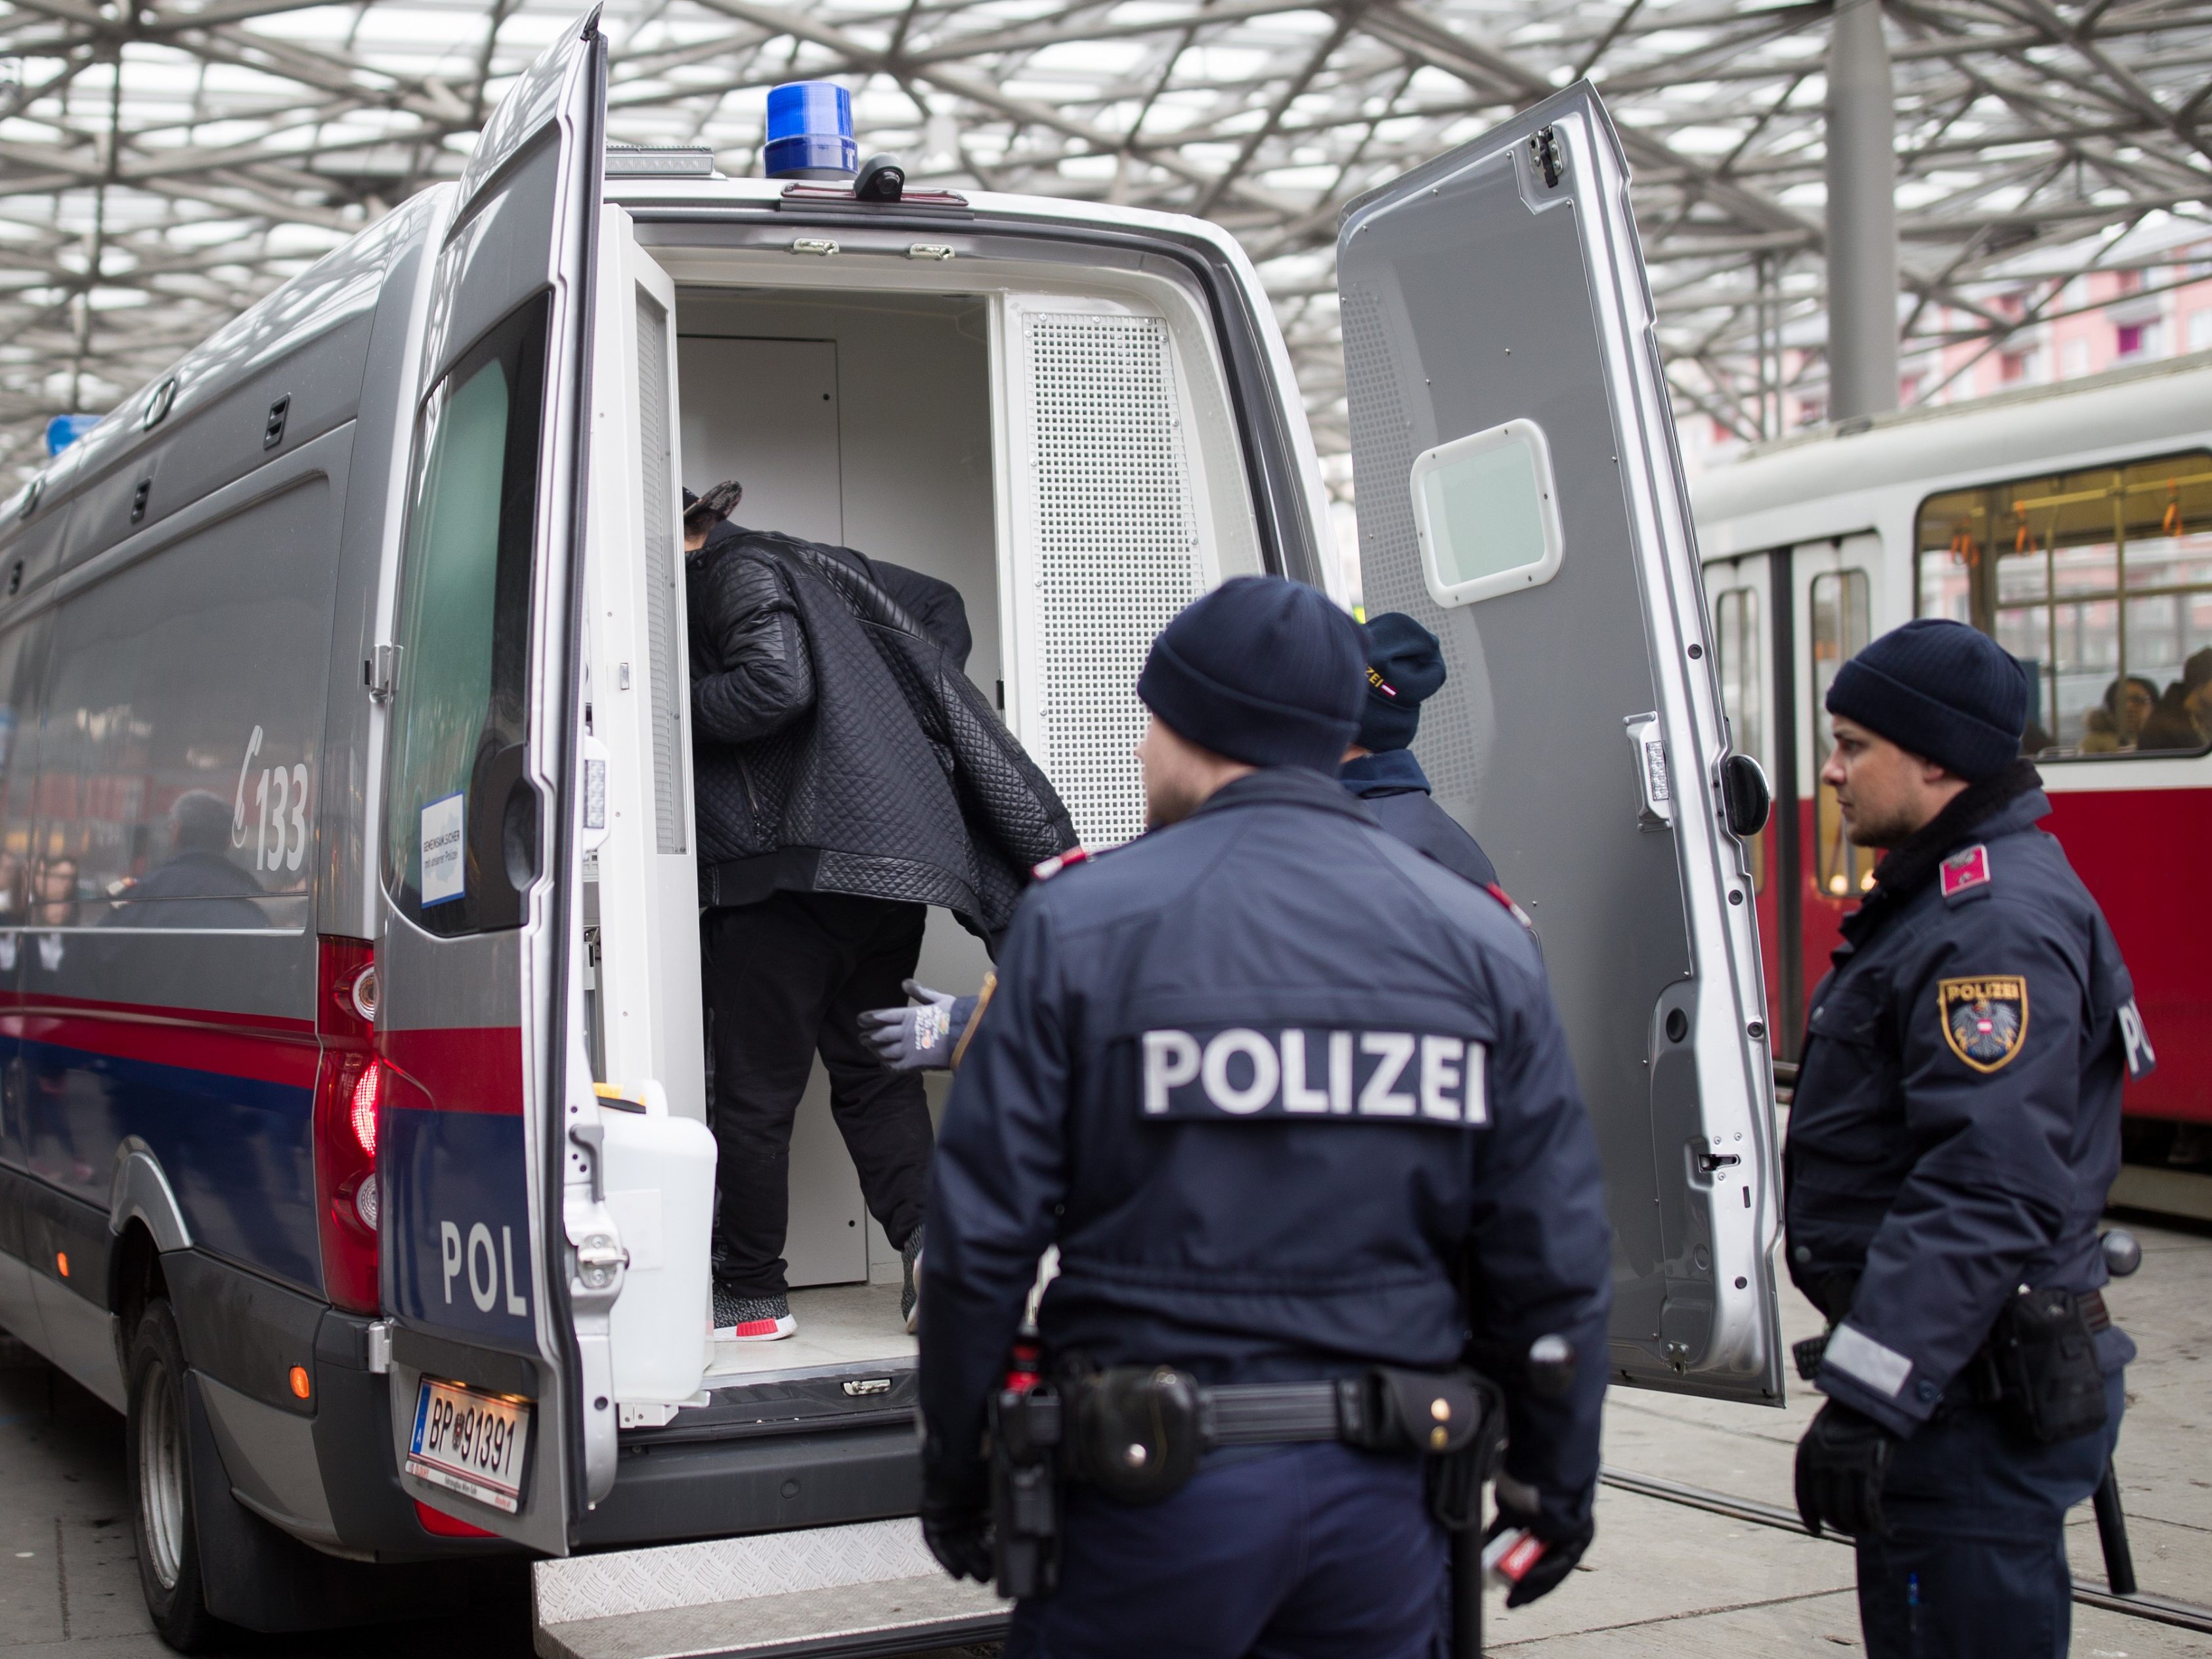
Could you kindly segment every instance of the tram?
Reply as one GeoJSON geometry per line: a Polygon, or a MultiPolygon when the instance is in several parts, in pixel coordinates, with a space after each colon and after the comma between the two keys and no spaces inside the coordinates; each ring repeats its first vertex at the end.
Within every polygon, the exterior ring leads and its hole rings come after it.
{"type": "MultiPolygon", "coordinates": [[[[1826,970],[1842,918],[1871,883],[1875,855],[1846,842],[1832,793],[1818,781],[1831,744],[1821,702],[1840,665],[1873,638],[1915,616],[1952,617],[1991,635],[2027,667],[2034,687],[2027,741],[2055,807],[2046,823],[2102,907],[2125,953],[2160,1066],[2126,1093],[2129,1158],[2139,1167],[2212,1170],[2212,980],[2202,955],[2212,909],[2212,686],[2190,696],[2189,663],[2212,646],[2212,354],[2199,354],[1954,405],[1841,423],[1765,446],[1702,478],[1692,491],[1723,696],[1736,747],[1758,757],[1773,782],[1778,810],[1750,850],[1778,1060],[1796,1060],[1808,993],[1826,970]]],[[[2212,658],[2199,658],[2196,682],[2212,675],[2212,658]]]]}

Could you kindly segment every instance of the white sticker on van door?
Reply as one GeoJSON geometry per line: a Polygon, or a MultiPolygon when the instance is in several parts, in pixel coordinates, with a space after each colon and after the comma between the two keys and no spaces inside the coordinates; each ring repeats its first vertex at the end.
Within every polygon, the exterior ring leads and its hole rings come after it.
{"type": "Polygon", "coordinates": [[[421,903],[423,908],[460,899],[465,891],[463,794],[456,793],[422,808],[420,836],[421,903]]]}

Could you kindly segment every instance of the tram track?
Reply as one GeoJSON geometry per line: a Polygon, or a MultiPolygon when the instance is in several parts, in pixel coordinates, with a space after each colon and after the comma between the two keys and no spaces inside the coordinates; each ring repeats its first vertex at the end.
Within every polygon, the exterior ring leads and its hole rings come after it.
{"type": "MultiPolygon", "coordinates": [[[[1601,1469],[1601,1481],[1614,1489],[1803,1536],[1812,1536],[1794,1510],[1681,1482],[1607,1467],[1601,1469]]],[[[2140,1591],[2124,1594],[2074,1583],[2071,1598],[2078,1604],[2212,1635],[2212,1607],[2140,1591]]],[[[1850,1540],[1836,1533],[1821,1534],[1823,1540],[1849,1547],[1850,1540]]]]}

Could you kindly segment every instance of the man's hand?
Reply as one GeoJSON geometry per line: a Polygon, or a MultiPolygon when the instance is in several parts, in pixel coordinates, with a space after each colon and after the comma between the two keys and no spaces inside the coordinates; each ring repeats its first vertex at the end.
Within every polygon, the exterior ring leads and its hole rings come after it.
{"type": "Polygon", "coordinates": [[[1800,1516],[1811,1534],[1820,1536],[1825,1525],[1856,1540],[1886,1533],[1881,1495],[1898,1437],[1864,1414],[1832,1400],[1823,1407],[1799,1444],[1796,1462],[1796,1497],[1800,1516]]]}
{"type": "Polygon", "coordinates": [[[994,1560],[990,1538],[988,1502],[979,1482],[952,1480],[926,1471],[920,1514],[925,1543],[939,1565],[955,1579],[969,1578],[988,1584],[994,1579],[994,1560]]]}
{"type": "Polygon", "coordinates": [[[1561,1583],[1583,1557],[1595,1537],[1594,1519],[1586,1520],[1577,1530],[1559,1537],[1547,1537],[1534,1516],[1521,1513],[1501,1501],[1497,1516],[1484,1534],[1486,1546],[1507,1530],[1534,1528],[1545,1545],[1544,1553],[1510,1589],[1505,1606],[1515,1609],[1539,1599],[1561,1583]]]}
{"type": "Polygon", "coordinates": [[[860,1035],[876,1051],[882,1062],[897,1072],[945,1069],[975,1010],[975,996],[957,998],[907,979],[901,987],[915,1002],[904,1007],[869,1010],[860,1016],[860,1035]]]}

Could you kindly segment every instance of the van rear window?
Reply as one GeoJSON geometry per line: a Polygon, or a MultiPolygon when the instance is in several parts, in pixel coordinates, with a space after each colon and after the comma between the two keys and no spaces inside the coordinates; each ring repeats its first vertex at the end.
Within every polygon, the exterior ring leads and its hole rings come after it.
{"type": "Polygon", "coordinates": [[[420,422],[399,600],[399,665],[395,693],[384,845],[386,884],[397,908],[428,932],[447,937],[519,926],[522,894],[509,877],[502,831],[510,797],[523,783],[531,592],[548,306],[542,295],[502,322],[446,374],[425,404],[420,422]]]}

